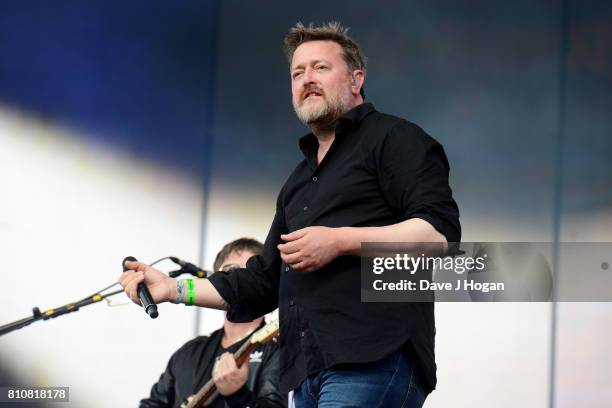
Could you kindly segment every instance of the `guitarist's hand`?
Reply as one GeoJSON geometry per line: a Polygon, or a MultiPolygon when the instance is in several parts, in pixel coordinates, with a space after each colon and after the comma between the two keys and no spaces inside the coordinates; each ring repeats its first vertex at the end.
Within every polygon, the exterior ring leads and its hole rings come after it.
{"type": "Polygon", "coordinates": [[[213,380],[217,388],[221,395],[226,396],[233,394],[243,387],[246,384],[248,376],[248,368],[249,364],[246,360],[239,369],[232,354],[227,352],[222,354],[213,373],[213,380]]]}

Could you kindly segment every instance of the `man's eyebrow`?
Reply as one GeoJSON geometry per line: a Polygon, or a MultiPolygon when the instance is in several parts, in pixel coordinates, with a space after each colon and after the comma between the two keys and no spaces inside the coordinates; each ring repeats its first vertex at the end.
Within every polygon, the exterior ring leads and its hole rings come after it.
{"type": "Polygon", "coordinates": [[[298,64],[298,65],[291,68],[291,71],[294,71],[298,69],[303,69],[305,65],[315,65],[318,63],[323,62],[328,63],[328,61],[323,59],[321,59],[317,60],[309,61],[308,63],[304,63],[298,64]]]}

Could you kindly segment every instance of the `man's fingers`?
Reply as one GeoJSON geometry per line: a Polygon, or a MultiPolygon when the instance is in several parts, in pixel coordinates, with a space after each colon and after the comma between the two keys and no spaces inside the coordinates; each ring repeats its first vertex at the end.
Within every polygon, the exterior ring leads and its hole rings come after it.
{"type": "Polygon", "coordinates": [[[237,367],[236,363],[232,354],[228,352],[227,352],[221,357],[223,357],[225,364],[226,370],[231,371],[237,369],[237,367]]]}
{"type": "Polygon", "coordinates": [[[300,242],[296,240],[297,241],[292,241],[284,244],[280,244],[276,247],[281,253],[285,254],[289,254],[294,253],[300,250],[301,248],[300,242]]]}
{"type": "Polygon", "coordinates": [[[133,280],[139,277],[145,278],[143,272],[137,272],[132,270],[128,270],[121,275],[119,279],[119,282],[124,288],[130,284],[133,280]]]}
{"type": "Polygon", "coordinates": [[[281,253],[283,253],[287,255],[290,254],[295,253],[302,250],[304,246],[304,242],[303,237],[302,237],[286,243],[284,244],[279,244],[277,247],[281,253]]]}
{"type": "Polygon", "coordinates": [[[123,272],[122,274],[119,278],[118,280],[119,284],[123,287],[125,287],[125,283],[127,278],[134,272],[130,270],[123,272]]]}
{"type": "Polygon", "coordinates": [[[281,257],[283,261],[287,264],[291,265],[300,261],[301,257],[301,252],[298,252],[288,255],[283,254],[285,253],[281,253],[281,257]]]}
{"type": "Polygon", "coordinates": [[[128,271],[130,272],[123,281],[122,285],[124,288],[125,292],[130,299],[136,304],[140,305],[140,301],[137,294],[137,288],[140,283],[144,281],[144,274],[141,272],[128,271]]]}
{"type": "Polygon", "coordinates": [[[295,269],[301,270],[299,271],[304,272],[312,272],[317,270],[319,268],[317,268],[315,263],[308,261],[304,261],[300,267],[295,269]]]}
{"type": "Polygon", "coordinates": [[[125,260],[124,265],[128,270],[141,271],[145,271],[149,266],[146,264],[136,261],[126,261],[125,260]]]}
{"type": "Polygon", "coordinates": [[[227,366],[228,352],[224,352],[219,358],[219,360],[218,365],[219,369],[224,368],[227,366]]]}
{"type": "Polygon", "coordinates": [[[300,262],[294,265],[292,265],[292,268],[299,271],[304,271],[304,272],[308,271],[305,269],[308,267],[309,263],[306,261],[300,261],[300,262]]]}
{"type": "Polygon", "coordinates": [[[222,379],[227,375],[238,368],[235,362],[234,358],[232,354],[228,352],[221,354],[218,362],[216,367],[216,371],[218,378],[222,379]]]}
{"type": "Polygon", "coordinates": [[[280,236],[282,240],[287,241],[293,241],[298,239],[304,236],[306,233],[307,228],[302,228],[304,229],[297,230],[291,233],[287,234],[283,234],[280,236]]]}

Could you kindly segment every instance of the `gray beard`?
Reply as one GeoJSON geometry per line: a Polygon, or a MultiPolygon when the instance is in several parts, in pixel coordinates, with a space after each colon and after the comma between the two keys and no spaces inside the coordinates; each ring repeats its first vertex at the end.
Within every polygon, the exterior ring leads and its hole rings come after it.
{"type": "Polygon", "coordinates": [[[315,134],[322,132],[331,131],[335,128],[337,120],[351,108],[348,105],[348,98],[341,97],[336,100],[324,101],[324,104],[318,108],[313,110],[311,109],[307,110],[302,107],[298,107],[294,105],[294,109],[300,121],[310,129],[315,134]]]}

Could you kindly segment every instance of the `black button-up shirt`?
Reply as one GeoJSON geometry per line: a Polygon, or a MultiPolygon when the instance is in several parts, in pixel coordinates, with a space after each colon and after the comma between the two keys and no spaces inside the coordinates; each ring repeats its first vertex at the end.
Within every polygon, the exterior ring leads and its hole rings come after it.
{"type": "Polygon", "coordinates": [[[420,218],[428,222],[445,236],[448,242],[460,242],[459,212],[448,183],[449,165],[442,146],[416,125],[400,118],[378,112],[368,103],[356,107],[340,118],[335,129],[335,139],[321,163],[317,164],[318,141],[312,133],[300,139],[299,146],[305,156],[289,177],[278,196],[275,216],[261,255],[252,257],[245,268],[231,273],[218,272],[208,278],[229,306],[228,319],[236,321],[249,321],[280,307],[281,391],[297,388],[306,376],[341,363],[372,362],[400,349],[410,350],[417,360],[426,390],[431,392],[436,382],[434,351],[435,323],[432,303],[361,303],[360,258],[355,256],[341,256],[317,271],[308,273],[297,271],[282,262],[277,246],[281,242],[280,235],[310,226],[345,227],[369,227],[390,225],[412,218],[420,218]]]}

